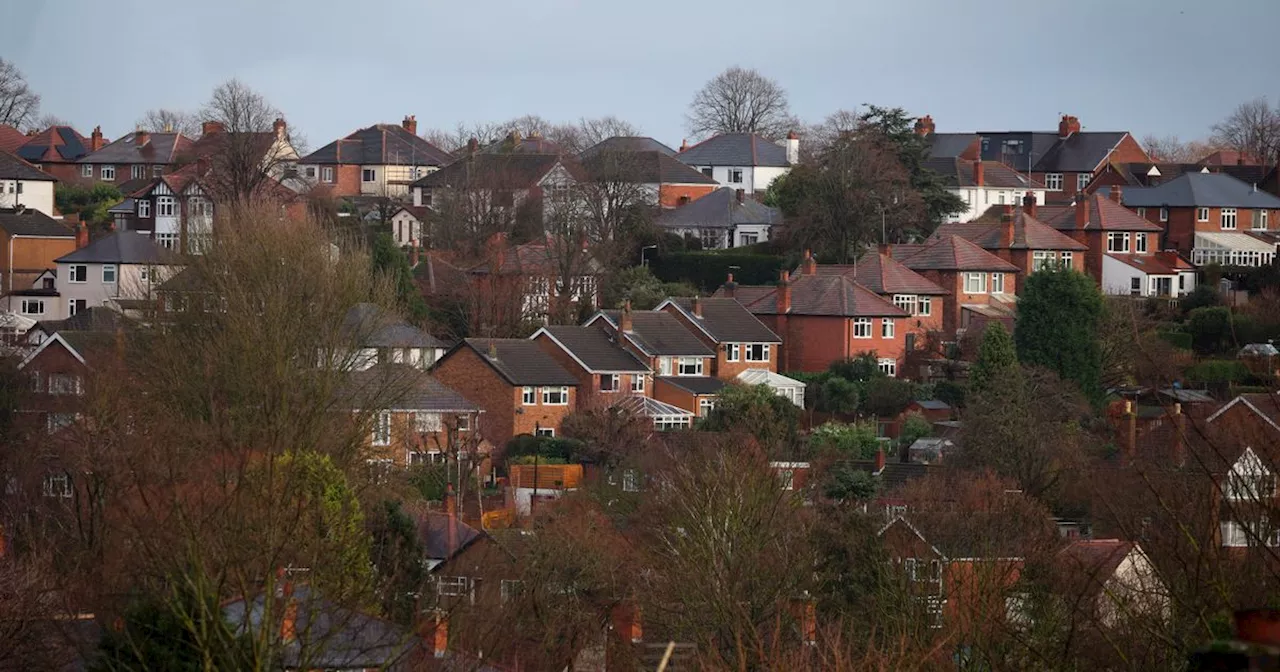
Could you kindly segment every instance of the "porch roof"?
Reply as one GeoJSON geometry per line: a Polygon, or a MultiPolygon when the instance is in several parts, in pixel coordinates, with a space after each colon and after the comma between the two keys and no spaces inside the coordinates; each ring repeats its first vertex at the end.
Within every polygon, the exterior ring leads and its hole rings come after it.
{"type": "Polygon", "coordinates": [[[1202,249],[1223,249],[1237,251],[1250,251],[1262,253],[1276,253],[1276,245],[1261,240],[1245,233],[1221,232],[1195,232],[1194,247],[1202,249]]]}

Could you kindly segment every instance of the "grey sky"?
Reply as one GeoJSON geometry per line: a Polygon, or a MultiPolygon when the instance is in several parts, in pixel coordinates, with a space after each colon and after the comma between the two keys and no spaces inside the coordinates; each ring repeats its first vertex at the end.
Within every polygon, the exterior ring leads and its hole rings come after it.
{"type": "Polygon", "coordinates": [[[460,120],[497,121],[532,112],[557,122],[613,113],[638,125],[648,134],[677,147],[684,134],[684,111],[694,92],[711,76],[733,64],[757,68],[787,88],[795,114],[815,122],[834,110],[872,103],[932,114],[940,131],[1055,129],[1060,113],[1076,114],[1086,129],[1201,137],[1239,102],[1257,96],[1280,97],[1280,79],[1271,48],[1280,0],[1053,0],[810,0],[714,2],[699,0],[402,0],[347,2],[327,0],[222,0],[216,3],[137,0],[0,0],[0,14],[10,26],[0,41],[0,56],[15,62],[44,99],[41,111],[67,118],[85,133],[99,123],[110,138],[128,132],[146,109],[157,107],[196,109],[218,82],[237,76],[267,95],[314,148],[368,124],[416,114],[420,127],[451,127],[460,120]]]}

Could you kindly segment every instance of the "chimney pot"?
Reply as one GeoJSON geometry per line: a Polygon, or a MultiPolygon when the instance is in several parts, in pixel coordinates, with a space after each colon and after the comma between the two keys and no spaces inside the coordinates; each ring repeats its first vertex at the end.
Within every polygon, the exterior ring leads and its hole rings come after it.
{"type": "Polygon", "coordinates": [[[206,136],[221,132],[225,130],[225,128],[221,121],[206,121],[202,123],[202,136],[206,136]]]}
{"type": "Polygon", "coordinates": [[[479,146],[479,140],[475,137],[471,137],[468,141],[466,147],[468,154],[474,154],[478,152],[479,146]]]}
{"type": "Polygon", "coordinates": [[[1064,139],[1076,133],[1080,133],[1081,127],[1078,118],[1071,115],[1063,115],[1059,125],[1059,137],[1064,139]]]}
{"type": "Polygon", "coordinates": [[[77,249],[81,249],[88,246],[89,242],[89,234],[87,225],[82,220],[77,228],[76,245],[77,249]]]}
{"type": "Polygon", "coordinates": [[[630,300],[625,300],[619,321],[619,330],[625,333],[629,333],[633,331],[633,321],[632,308],[630,300]]]}
{"type": "Polygon", "coordinates": [[[783,268],[780,272],[779,284],[777,290],[776,307],[778,314],[785,314],[789,313],[791,306],[791,287],[787,271],[783,268]]]}
{"type": "Polygon", "coordinates": [[[273,132],[277,138],[282,138],[285,136],[287,128],[287,122],[282,118],[277,118],[273,123],[273,132]]]}
{"type": "Polygon", "coordinates": [[[914,129],[917,134],[923,136],[927,136],[933,134],[935,131],[935,125],[931,115],[925,115],[916,121],[914,129]]]}
{"type": "Polygon", "coordinates": [[[90,140],[90,151],[99,151],[105,144],[102,132],[100,126],[96,126],[91,133],[90,140]]]}
{"type": "Polygon", "coordinates": [[[402,122],[402,127],[411,134],[416,135],[417,124],[415,115],[406,115],[402,122]]]}
{"type": "Polygon", "coordinates": [[[134,140],[135,146],[142,147],[149,143],[149,132],[145,130],[139,129],[135,131],[134,140]]]}
{"type": "Polygon", "coordinates": [[[816,275],[816,260],[813,256],[811,250],[806,249],[804,253],[804,257],[802,261],[801,270],[802,275],[816,275]]]}
{"type": "Polygon", "coordinates": [[[723,286],[723,296],[727,298],[734,298],[734,296],[737,284],[734,280],[733,273],[727,273],[727,279],[723,286]]]}
{"type": "Polygon", "coordinates": [[[684,138],[680,147],[679,151],[682,152],[686,151],[688,148],[687,138],[684,138]]]}

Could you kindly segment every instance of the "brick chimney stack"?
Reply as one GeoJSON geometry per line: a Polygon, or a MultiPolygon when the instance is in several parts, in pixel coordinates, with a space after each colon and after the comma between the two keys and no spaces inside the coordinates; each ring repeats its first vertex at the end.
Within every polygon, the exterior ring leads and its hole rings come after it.
{"type": "Polygon", "coordinates": [[[974,160],[973,171],[973,177],[975,185],[979,187],[985,186],[985,169],[983,161],[980,159],[974,160]]]}
{"type": "Polygon", "coordinates": [[[1075,225],[1076,229],[1084,229],[1089,220],[1089,199],[1082,195],[1077,195],[1075,201],[1075,225]]]}
{"type": "Polygon", "coordinates": [[[1025,214],[1033,218],[1035,218],[1037,214],[1037,200],[1034,193],[1028,192],[1023,198],[1023,209],[1025,214]]]}
{"type": "Polygon", "coordinates": [[[801,275],[816,275],[816,260],[813,256],[811,250],[805,250],[804,257],[801,264],[801,275]]]}
{"type": "Polygon", "coordinates": [[[1059,137],[1064,139],[1081,131],[1081,126],[1077,117],[1069,115],[1063,115],[1059,125],[1059,137]]]}
{"type": "Polygon", "coordinates": [[[88,246],[89,242],[89,233],[88,228],[85,222],[80,221],[77,228],[76,241],[76,248],[81,249],[88,246]]]}
{"type": "Polygon", "coordinates": [[[1001,223],[1001,236],[1000,243],[1001,249],[1011,249],[1013,245],[1015,234],[1015,216],[1013,210],[1013,205],[1006,205],[1002,206],[1001,223]]]}
{"type": "MultiPolygon", "coordinates": [[[[423,657],[438,658],[443,658],[447,656],[448,648],[448,635],[449,625],[447,612],[437,609],[422,617],[418,624],[417,633],[422,642],[421,647],[423,657]]],[[[425,664],[425,660],[420,662],[425,664]]]]}
{"type": "Polygon", "coordinates": [[[735,192],[736,201],[740,204],[744,202],[745,192],[743,189],[736,189],[735,192]]]}
{"type": "Polygon", "coordinates": [[[202,124],[202,137],[215,134],[216,133],[223,132],[225,129],[224,125],[218,121],[204,121],[202,124]]]}
{"type": "Polygon", "coordinates": [[[687,142],[687,137],[686,139],[682,139],[682,143],[680,147],[679,152],[683,152],[687,150],[689,146],[687,142]]]}
{"type": "Polygon", "coordinates": [[[625,333],[633,332],[633,317],[631,303],[628,299],[624,304],[619,321],[619,330],[625,333]]]}
{"type": "Polygon", "coordinates": [[[776,306],[778,314],[784,314],[788,313],[791,307],[791,289],[788,272],[783,268],[780,272],[777,294],[776,306]]]}
{"type": "Polygon", "coordinates": [[[95,152],[101,149],[105,144],[102,132],[100,126],[96,126],[91,133],[90,140],[90,151],[95,152]]]}
{"type": "Polygon", "coordinates": [[[133,138],[135,146],[141,148],[148,144],[149,140],[150,140],[148,131],[141,129],[136,130],[133,138]]]}
{"type": "Polygon", "coordinates": [[[1109,199],[1118,204],[1122,204],[1122,188],[1118,185],[1109,187],[1109,199]]]}
{"type": "Polygon", "coordinates": [[[479,152],[479,142],[477,138],[473,136],[469,139],[467,143],[466,150],[468,155],[473,155],[479,152]]]}
{"type": "Polygon", "coordinates": [[[722,288],[723,290],[723,296],[726,298],[734,298],[734,294],[737,286],[732,273],[727,273],[727,279],[722,288]]]}
{"type": "Polygon", "coordinates": [[[914,128],[915,133],[921,136],[927,136],[933,134],[935,131],[935,125],[931,115],[926,115],[916,120],[914,128]]]}
{"type": "Polygon", "coordinates": [[[405,130],[414,135],[417,135],[417,128],[416,115],[406,115],[402,122],[402,126],[405,130]]]}
{"type": "Polygon", "coordinates": [[[695,317],[702,318],[703,316],[703,311],[702,302],[700,296],[694,296],[692,303],[692,311],[695,317]]]}
{"type": "Polygon", "coordinates": [[[285,136],[287,128],[287,124],[283,118],[277,118],[273,123],[273,131],[276,138],[283,139],[285,136]]]}

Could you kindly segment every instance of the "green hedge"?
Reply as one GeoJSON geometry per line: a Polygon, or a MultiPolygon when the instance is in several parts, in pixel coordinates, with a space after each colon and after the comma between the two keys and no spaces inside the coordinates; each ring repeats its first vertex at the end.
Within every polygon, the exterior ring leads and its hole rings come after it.
{"type": "Polygon", "coordinates": [[[784,266],[784,260],[782,256],[726,251],[700,251],[667,254],[654,258],[650,264],[652,273],[664,282],[687,282],[710,294],[723,284],[731,271],[736,281],[739,285],[763,285],[776,283],[780,271],[784,266]]]}
{"type": "Polygon", "coordinates": [[[1206,384],[1221,383],[1240,383],[1249,379],[1251,375],[1246,366],[1241,362],[1233,360],[1205,360],[1190,367],[1185,371],[1186,378],[1189,382],[1206,384]]]}

